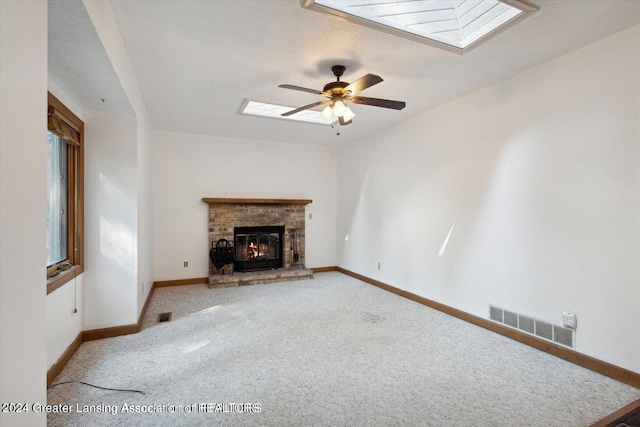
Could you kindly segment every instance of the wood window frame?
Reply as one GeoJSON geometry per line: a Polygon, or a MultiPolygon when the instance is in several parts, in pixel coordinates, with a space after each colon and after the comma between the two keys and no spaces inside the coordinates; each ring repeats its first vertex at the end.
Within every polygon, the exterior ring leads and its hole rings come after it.
{"type": "Polygon", "coordinates": [[[52,94],[48,93],[47,129],[63,138],[67,145],[67,250],[68,258],[47,268],[47,295],[73,279],[84,271],[84,122],[52,94]],[[73,266],[65,271],[58,271],[59,266],[67,262],[73,266]],[[60,273],[52,277],[56,272],[60,273]]]}

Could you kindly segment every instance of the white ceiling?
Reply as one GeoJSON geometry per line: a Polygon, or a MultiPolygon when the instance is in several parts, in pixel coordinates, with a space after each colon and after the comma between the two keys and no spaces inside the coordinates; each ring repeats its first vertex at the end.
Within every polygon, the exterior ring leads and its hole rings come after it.
{"type": "Polygon", "coordinates": [[[176,1],[110,0],[155,128],[161,130],[291,143],[335,146],[377,132],[417,114],[634,25],[640,24],[640,0],[532,0],[541,10],[463,56],[301,8],[301,0],[244,0],[176,1]],[[244,98],[298,107],[323,99],[317,95],[278,88],[279,83],[319,89],[334,79],[330,67],[336,63],[348,67],[342,80],[350,82],[368,73],[380,75],[385,81],[362,92],[362,96],[406,101],[408,107],[400,111],[361,105],[351,106],[357,116],[351,125],[336,128],[237,115],[244,98]]]}
{"type": "Polygon", "coordinates": [[[121,114],[133,114],[133,110],[121,86],[114,70],[86,11],[81,0],[66,0],[64,1],[49,1],[48,6],[48,73],[50,78],[66,93],[79,103],[82,108],[97,111],[103,111],[121,114]]]}

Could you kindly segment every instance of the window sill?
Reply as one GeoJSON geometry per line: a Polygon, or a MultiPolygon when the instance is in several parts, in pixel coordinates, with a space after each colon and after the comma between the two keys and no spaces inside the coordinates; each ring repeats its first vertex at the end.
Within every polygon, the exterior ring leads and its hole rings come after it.
{"type": "Polygon", "coordinates": [[[58,275],[47,280],[47,295],[51,293],[73,279],[79,275],[84,271],[82,265],[75,265],[68,269],[69,270],[61,271],[58,275]]]}

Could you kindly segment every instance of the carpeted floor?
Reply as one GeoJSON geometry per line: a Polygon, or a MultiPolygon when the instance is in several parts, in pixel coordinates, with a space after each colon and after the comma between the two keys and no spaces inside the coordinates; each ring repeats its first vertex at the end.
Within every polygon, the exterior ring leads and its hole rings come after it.
{"type": "Polygon", "coordinates": [[[223,425],[306,426],[587,426],[640,397],[640,390],[618,382],[339,273],[318,273],[313,280],[210,290],[205,284],[156,289],[139,334],[83,343],[55,382],[78,380],[106,387],[143,390],[145,394],[102,390],[78,384],[61,385],[48,391],[48,405],[72,405],[71,413],[48,415],[50,426],[108,426],[223,425]],[[172,312],[171,322],[156,323],[159,312],[172,312]],[[254,405],[218,405],[214,403],[249,403],[254,405]],[[133,412],[122,412],[133,405],[133,412]]]}

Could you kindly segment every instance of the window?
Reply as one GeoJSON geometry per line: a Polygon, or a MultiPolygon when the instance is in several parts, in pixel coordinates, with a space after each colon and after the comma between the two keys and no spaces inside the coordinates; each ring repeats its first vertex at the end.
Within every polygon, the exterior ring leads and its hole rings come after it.
{"type": "Polygon", "coordinates": [[[344,20],[350,21],[462,54],[502,30],[538,10],[538,7],[524,0],[398,0],[305,0],[303,7],[334,15],[344,20]]]}
{"type": "Polygon", "coordinates": [[[47,117],[48,131],[47,195],[47,292],[51,292],[83,272],[83,138],[84,123],[54,96],[49,92],[47,117]]]}
{"type": "Polygon", "coordinates": [[[265,103],[253,100],[246,99],[241,105],[239,114],[245,115],[287,120],[326,125],[334,125],[338,122],[337,118],[333,118],[328,122],[319,111],[312,109],[305,110],[292,115],[283,117],[281,114],[288,112],[297,108],[295,107],[269,103],[265,103]]]}
{"type": "Polygon", "coordinates": [[[68,237],[67,235],[68,225],[67,170],[67,158],[68,154],[67,145],[63,138],[60,137],[51,131],[48,131],[48,156],[47,179],[48,196],[47,205],[47,266],[49,267],[69,259],[68,258],[68,237]]]}

